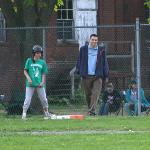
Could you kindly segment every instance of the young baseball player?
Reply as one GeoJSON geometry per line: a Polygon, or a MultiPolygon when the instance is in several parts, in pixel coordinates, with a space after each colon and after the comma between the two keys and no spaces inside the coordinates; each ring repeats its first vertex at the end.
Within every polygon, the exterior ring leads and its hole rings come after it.
{"type": "Polygon", "coordinates": [[[25,100],[23,106],[22,120],[23,118],[25,121],[26,117],[27,111],[30,105],[31,101],[33,95],[35,90],[37,91],[38,95],[39,98],[43,107],[44,115],[45,115],[44,119],[48,119],[52,117],[54,115],[48,112],[48,102],[46,96],[45,87],[44,87],[46,75],[48,72],[47,66],[46,62],[42,59],[41,59],[43,52],[43,51],[42,47],[38,45],[34,45],[32,50],[33,56],[32,58],[28,58],[25,64],[24,73],[24,74],[26,78],[26,89],[25,100]]]}

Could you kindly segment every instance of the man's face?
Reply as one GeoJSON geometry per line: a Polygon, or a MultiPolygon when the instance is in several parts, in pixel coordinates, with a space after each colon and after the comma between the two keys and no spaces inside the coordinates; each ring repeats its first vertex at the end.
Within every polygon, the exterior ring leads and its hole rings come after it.
{"type": "Polygon", "coordinates": [[[90,46],[94,48],[97,47],[98,39],[98,37],[94,36],[91,37],[89,43],[90,41],[90,46]]]}
{"type": "Polygon", "coordinates": [[[113,87],[107,87],[106,89],[108,93],[112,93],[113,91],[113,87]]]}

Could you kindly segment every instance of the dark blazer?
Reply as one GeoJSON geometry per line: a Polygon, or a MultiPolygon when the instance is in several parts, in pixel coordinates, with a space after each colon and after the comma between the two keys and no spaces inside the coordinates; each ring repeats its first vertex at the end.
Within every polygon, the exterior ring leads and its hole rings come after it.
{"type": "MultiPolygon", "coordinates": [[[[96,69],[95,74],[97,78],[101,78],[104,79],[108,78],[109,71],[108,62],[106,56],[105,47],[103,46],[98,46],[98,52],[97,56],[96,69]]],[[[88,45],[87,45],[80,47],[80,50],[77,63],[76,68],[77,73],[79,73],[81,77],[86,78],[88,74],[88,45]]]]}

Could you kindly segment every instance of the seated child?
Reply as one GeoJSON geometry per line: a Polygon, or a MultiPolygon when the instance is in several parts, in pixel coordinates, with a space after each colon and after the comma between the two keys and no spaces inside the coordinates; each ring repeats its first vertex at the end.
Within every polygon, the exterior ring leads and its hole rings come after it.
{"type": "Polygon", "coordinates": [[[121,102],[121,97],[118,91],[114,89],[114,87],[112,83],[110,81],[108,84],[107,82],[106,88],[103,94],[102,98],[102,102],[100,106],[99,113],[99,115],[108,115],[109,112],[115,112],[120,108],[121,102]]]}
{"type": "MultiPolygon", "coordinates": [[[[127,89],[127,91],[125,93],[125,99],[126,101],[125,106],[125,110],[126,112],[129,116],[138,115],[138,99],[137,95],[138,97],[137,92],[138,94],[137,84],[135,80],[134,81],[133,79],[129,85],[129,89],[127,89]]],[[[149,106],[150,108],[150,105],[146,99],[144,93],[144,91],[141,87],[140,91],[141,101],[141,111],[145,111],[149,106]]]]}

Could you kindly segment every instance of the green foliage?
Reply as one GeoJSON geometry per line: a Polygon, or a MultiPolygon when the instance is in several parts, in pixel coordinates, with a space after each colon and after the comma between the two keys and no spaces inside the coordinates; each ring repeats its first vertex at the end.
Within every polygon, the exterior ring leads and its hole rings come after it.
{"type": "MultiPolygon", "coordinates": [[[[50,22],[50,16],[53,15],[54,9],[55,7],[55,10],[62,5],[63,5],[63,0],[0,0],[0,12],[1,10],[4,15],[6,20],[7,27],[32,27],[45,26],[49,26],[50,22]]],[[[21,60],[20,64],[23,65],[23,61],[24,61],[26,57],[30,55],[30,53],[28,50],[32,44],[39,43],[42,41],[41,38],[41,33],[39,32],[30,32],[33,33],[29,35],[30,30],[15,30],[16,34],[10,34],[12,40],[13,38],[15,43],[16,41],[18,47],[20,51],[20,55],[18,54],[21,58],[18,58],[21,60]]]]}
{"type": "Polygon", "coordinates": [[[148,0],[143,4],[146,5],[149,9],[150,7],[150,0],[148,0]]]}
{"type": "MultiPolygon", "coordinates": [[[[44,1],[38,1],[38,6],[41,8],[47,8],[45,7],[49,8],[48,3],[47,3],[44,1]]],[[[34,5],[34,0],[24,0],[24,5],[26,5],[28,7],[33,7],[34,5]]],[[[57,11],[59,7],[63,5],[63,0],[57,0],[56,4],[54,6],[54,11],[57,11]]]]}
{"type": "MultiPolygon", "coordinates": [[[[148,0],[143,4],[150,9],[150,0],[148,0]]],[[[150,18],[147,19],[149,20],[147,20],[150,25],[150,18]]]]}
{"type": "Polygon", "coordinates": [[[28,6],[29,7],[33,7],[34,5],[34,0],[24,0],[24,5],[28,6]]]}
{"type": "Polygon", "coordinates": [[[65,105],[69,105],[70,101],[69,103],[70,100],[68,98],[62,97],[62,98],[54,96],[47,96],[48,101],[50,105],[56,105],[60,106],[65,105]]]}
{"type": "Polygon", "coordinates": [[[3,106],[0,102],[0,111],[3,110],[4,112],[5,109],[4,104],[3,106]]]}
{"type": "Polygon", "coordinates": [[[54,7],[54,11],[56,11],[57,12],[59,7],[64,5],[63,0],[57,0],[57,2],[54,7]]]}
{"type": "MultiPolygon", "coordinates": [[[[12,16],[15,21],[16,19],[16,22],[22,21],[26,22],[26,19],[28,23],[28,21],[31,21],[27,19],[29,18],[33,18],[31,19],[34,20],[41,19],[39,20],[44,21],[48,20],[47,17],[52,14],[53,11],[57,11],[59,7],[61,7],[63,4],[63,0],[23,0],[19,1],[17,0],[13,0],[5,1],[7,0],[3,0],[1,1],[0,2],[0,10],[1,12],[1,9],[5,16],[12,18],[12,16]],[[43,16],[45,16],[46,19],[44,20],[43,16]],[[26,13],[29,12],[31,13],[26,13]]],[[[33,22],[34,23],[37,21],[33,22]]],[[[44,25],[44,22],[43,23],[44,25]]],[[[34,25],[35,27],[35,24],[34,25]]]]}
{"type": "Polygon", "coordinates": [[[57,106],[66,105],[70,105],[70,103],[77,104],[77,105],[80,104],[86,104],[85,96],[84,92],[81,87],[80,87],[76,89],[75,92],[75,98],[76,99],[72,100],[68,97],[69,98],[65,97],[49,96],[51,95],[47,96],[48,101],[50,105],[59,105],[57,106]]]}
{"type": "Polygon", "coordinates": [[[5,106],[6,110],[8,115],[21,114],[22,112],[22,108],[25,96],[25,93],[20,90],[21,89],[15,88],[17,89],[12,90],[12,93],[10,102],[6,105],[5,106]]]}
{"type": "Polygon", "coordinates": [[[150,25],[150,18],[148,18],[148,22],[150,25]]]}
{"type": "Polygon", "coordinates": [[[78,104],[86,104],[85,95],[83,90],[80,86],[79,88],[75,90],[75,103],[78,104]]]}

